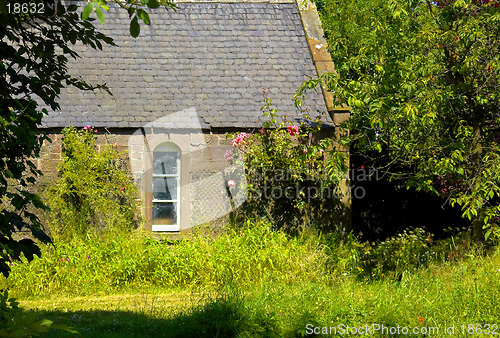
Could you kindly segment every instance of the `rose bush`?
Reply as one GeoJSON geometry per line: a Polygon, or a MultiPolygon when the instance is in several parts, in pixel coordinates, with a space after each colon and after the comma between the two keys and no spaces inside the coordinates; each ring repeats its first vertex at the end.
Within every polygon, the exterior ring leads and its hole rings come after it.
{"type": "Polygon", "coordinates": [[[263,127],[250,133],[230,134],[234,151],[230,154],[226,153],[226,159],[244,162],[248,187],[249,197],[244,207],[246,216],[267,217],[279,227],[292,232],[300,231],[306,227],[329,228],[336,226],[336,215],[335,208],[342,196],[337,186],[347,173],[346,156],[344,152],[339,150],[334,138],[326,138],[316,141],[314,136],[322,129],[321,116],[311,117],[308,111],[304,109],[301,121],[290,121],[286,115],[280,116],[277,110],[272,107],[272,101],[269,97],[269,90],[263,88],[263,95],[265,103],[263,107],[263,127]]]}

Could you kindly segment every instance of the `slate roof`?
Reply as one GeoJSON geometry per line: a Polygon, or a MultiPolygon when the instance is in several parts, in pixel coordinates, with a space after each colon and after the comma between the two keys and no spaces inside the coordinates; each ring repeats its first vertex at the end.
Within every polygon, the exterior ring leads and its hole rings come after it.
{"type": "MultiPolygon", "coordinates": [[[[172,113],[195,107],[203,128],[251,128],[260,126],[261,108],[263,104],[262,91],[263,85],[271,90],[270,97],[280,113],[298,117],[303,114],[293,105],[292,96],[303,81],[316,74],[296,3],[205,3],[178,3],[178,11],[161,9],[150,10],[151,26],[141,25],[141,35],[135,39],[129,35],[129,17],[125,10],[113,7],[106,14],[105,24],[95,21],[95,25],[104,33],[114,38],[117,47],[105,46],[101,52],[80,46],[74,46],[82,58],[70,61],[69,68],[72,74],[78,74],[91,83],[107,83],[114,96],[99,91],[83,92],[74,88],[65,88],[60,99],[61,111],[51,112],[43,120],[43,127],[84,126],[88,124],[98,127],[136,128],[172,113]]],[[[304,105],[313,112],[327,112],[322,92],[310,92],[304,105]]],[[[330,116],[326,115],[325,122],[331,122],[330,116]]]]}

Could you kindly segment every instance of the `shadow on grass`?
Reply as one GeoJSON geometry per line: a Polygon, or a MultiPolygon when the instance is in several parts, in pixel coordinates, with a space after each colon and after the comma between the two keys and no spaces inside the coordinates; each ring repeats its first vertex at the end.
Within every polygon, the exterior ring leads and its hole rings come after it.
{"type": "Polygon", "coordinates": [[[38,310],[34,311],[38,318],[44,318],[52,320],[55,324],[64,324],[77,330],[80,334],[74,334],[58,330],[51,330],[43,336],[48,337],[184,337],[225,337],[246,336],[251,337],[260,336],[269,337],[278,336],[276,324],[271,316],[254,314],[246,312],[242,297],[231,297],[223,295],[174,314],[143,311],[143,313],[120,311],[89,310],[85,311],[54,311],[38,310]]]}

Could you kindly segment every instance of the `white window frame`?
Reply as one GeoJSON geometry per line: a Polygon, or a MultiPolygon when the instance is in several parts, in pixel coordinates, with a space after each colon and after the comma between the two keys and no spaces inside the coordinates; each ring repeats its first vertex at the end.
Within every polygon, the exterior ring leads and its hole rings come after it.
{"type": "Polygon", "coordinates": [[[155,148],[153,152],[153,162],[154,160],[154,152],[174,152],[178,153],[176,164],[176,168],[177,170],[176,174],[165,174],[159,175],[154,173],[153,168],[152,171],[151,189],[152,193],[152,206],[151,213],[152,227],[152,231],[163,231],[176,232],[180,231],[181,200],[181,196],[180,185],[181,181],[180,177],[181,171],[181,151],[175,144],[171,143],[162,143],[155,148]],[[154,178],[161,178],[164,177],[177,177],[177,195],[175,200],[162,200],[154,198],[154,190],[153,188],[154,178]],[[155,203],[176,203],[176,224],[154,224],[154,216],[153,212],[155,203]]]}

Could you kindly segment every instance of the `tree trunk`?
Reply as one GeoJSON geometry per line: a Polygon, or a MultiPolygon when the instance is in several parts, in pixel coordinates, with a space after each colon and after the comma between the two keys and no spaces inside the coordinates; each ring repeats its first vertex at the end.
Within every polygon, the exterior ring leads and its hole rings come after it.
{"type": "MultiPolygon", "coordinates": [[[[476,167],[479,168],[481,167],[481,161],[483,148],[481,142],[481,129],[480,124],[477,118],[473,121],[473,125],[474,135],[472,140],[473,148],[472,155],[473,163],[476,163],[476,167]]],[[[472,240],[477,244],[485,244],[485,238],[483,229],[484,211],[484,202],[482,208],[478,212],[476,216],[472,220],[472,240]]],[[[476,172],[476,175],[480,175],[480,172],[476,172]]]]}
{"type": "Polygon", "coordinates": [[[475,243],[480,245],[485,244],[485,239],[483,227],[484,222],[483,221],[483,212],[479,212],[477,216],[472,220],[472,239],[475,243]]]}

